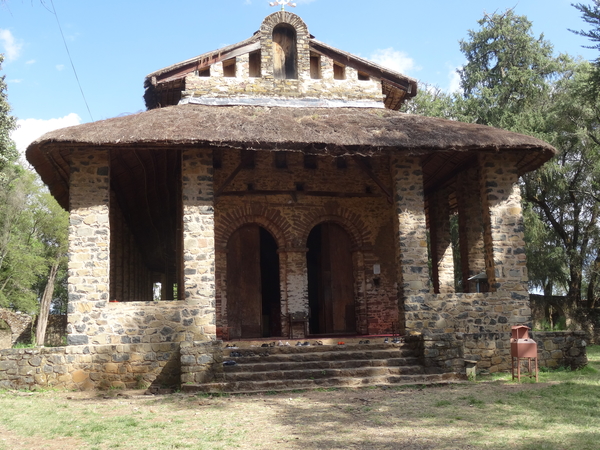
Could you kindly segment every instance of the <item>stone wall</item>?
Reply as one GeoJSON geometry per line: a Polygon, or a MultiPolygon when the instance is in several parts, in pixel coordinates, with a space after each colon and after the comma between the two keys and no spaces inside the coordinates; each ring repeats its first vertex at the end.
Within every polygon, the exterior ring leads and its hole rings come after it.
{"type": "Polygon", "coordinates": [[[420,357],[420,362],[425,367],[426,373],[434,374],[438,373],[453,374],[461,376],[465,374],[464,351],[464,346],[463,335],[460,333],[442,333],[434,335],[406,336],[406,341],[412,344],[417,350],[420,357]]]}
{"type": "Polygon", "coordinates": [[[28,343],[31,342],[31,333],[32,317],[26,314],[17,313],[0,307],[0,321],[3,321],[7,325],[3,325],[0,329],[0,349],[12,347],[15,343],[20,342],[28,343]]]}
{"type": "Polygon", "coordinates": [[[467,333],[479,333],[510,332],[512,325],[526,325],[531,326],[530,319],[531,315],[528,297],[504,292],[496,292],[494,293],[448,294],[442,295],[424,294],[415,301],[405,305],[406,323],[406,330],[430,334],[460,332],[467,333]]]}
{"type": "MultiPolygon", "coordinates": [[[[421,362],[429,373],[450,373],[465,374],[465,361],[475,361],[478,372],[484,371],[490,373],[511,371],[511,348],[510,343],[511,333],[439,333],[441,334],[407,336],[405,340],[419,350],[421,362]]],[[[537,342],[538,350],[538,366],[552,368],[565,367],[573,369],[581,368],[587,364],[587,355],[586,350],[587,344],[586,333],[579,331],[569,332],[532,332],[531,337],[537,342]]]]}
{"type": "Polygon", "coordinates": [[[166,343],[125,345],[79,346],[48,348],[18,349],[0,350],[0,389],[29,389],[37,387],[50,387],[85,390],[96,389],[121,388],[133,389],[154,386],[177,386],[181,381],[179,343],[166,343]]]}
{"type": "Polygon", "coordinates": [[[69,260],[68,345],[140,344],[202,340],[215,335],[214,310],[214,214],[212,184],[212,149],[182,151],[182,199],[184,210],[183,224],[185,287],[186,300],[180,301],[145,301],[109,302],[109,267],[123,276],[114,276],[112,290],[116,300],[130,300],[141,297],[151,297],[152,279],[133,243],[116,204],[113,207],[112,225],[109,220],[110,182],[107,151],[86,152],[73,150],[71,154],[69,260]],[[133,247],[127,260],[132,267],[119,268],[123,247],[127,243],[133,247]],[[115,244],[111,253],[111,229],[109,225],[115,226],[115,244]]]}
{"type": "Polygon", "coordinates": [[[181,344],[181,384],[192,383],[206,383],[223,381],[223,341],[204,342],[186,342],[181,344]]]}
{"type": "MultiPolygon", "coordinates": [[[[555,368],[560,367],[567,367],[572,369],[581,368],[587,364],[587,354],[586,349],[588,341],[584,332],[578,331],[567,331],[563,332],[531,332],[529,336],[536,341],[538,348],[538,363],[539,367],[555,368]]],[[[465,359],[477,361],[477,369],[489,371],[491,373],[502,371],[509,371],[511,367],[511,350],[510,343],[511,333],[474,333],[464,335],[464,355],[465,359]]]]}
{"type": "Polygon", "coordinates": [[[209,98],[213,99],[232,98],[240,99],[249,98],[273,98],[296,99],[302,98],[317,99],[334,99],[346,102],[359,101],[367,102],[371,107],[383,106],[382,80],[361,76],[355,68],[345,66],[345,79],[334,79],[334,64],[332,59],[323,55],[313,55],[319,59],[320,67],[320,78],[311,78],[309,39],[310,35],[305,23],[297,16],[288,12],[276,12],[265,19],[260,29],[261,37],[260,45],[261,63],[260,77],[250,77],[249,54],[236,56],[236,68],[234,77],[224,76],[223,61],[210,65],[210,76],[200,76],[196,73],[186,76],[185,89],[182,93],[182,98],[209,98]],[[295,28],[297,34],[296,45],[298,51],[297,58],[297,69],[298,75],[296,79],[275,79],[273,72],[274,45],[272,37],[274,27],[281,23],[288,24],[295,28]]]}

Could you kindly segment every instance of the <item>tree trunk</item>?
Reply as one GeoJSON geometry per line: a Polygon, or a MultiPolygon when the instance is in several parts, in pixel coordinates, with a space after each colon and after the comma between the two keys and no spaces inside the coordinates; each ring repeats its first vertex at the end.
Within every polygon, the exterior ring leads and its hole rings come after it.
{"type": "Polygon", "coordinates": [[[53,295],[55,282],[59,265],[59,260],[57,257],[51,268],[47,283],[42,296],[36,331],[36,344],[42,346],[44,345],[46,331],[50,307],[53,295]]]}
{"type": "Polygon", "coordinates": [[[600,269],[600,254],[598,254],[593,264],[592,265],[590,278],[588,286],[588,290],[587,297],[588,307],[591,309],[595,308],[596,302],[595,291],[600,269]]]}

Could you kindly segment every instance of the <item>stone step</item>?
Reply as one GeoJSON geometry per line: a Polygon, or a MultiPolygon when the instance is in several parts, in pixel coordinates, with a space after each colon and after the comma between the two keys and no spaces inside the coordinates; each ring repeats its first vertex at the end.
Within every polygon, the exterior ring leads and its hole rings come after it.
{"type": "Polygon", "coordinates": [[[244,381],[198,384],[182,384],[182,390],[188,392],[223,393],[257,393],[261,392],[332,388],[353,388],[375,386],[406,385],[422,385],[457,382],[461,380],[454,374],[422,374],[410,375],[393,375],[366,377],[340,377],[298,380],[294,379],[259,381],[244,381]]]}
{"type": "Polygon", "coordinates": [[[420,374],[424,371],[422,366],[413,365],[409,366],[389,367],[381,366],[329,368],[325,369],[306,369],[299,367],[295,370],[267,371],[241,372],[225,372],[223,375],[224,381],[231,382],[256,381],[293,380],[312,380],[334,378],[364,378],[389,376],[415,375],[420,374]]]}
{"type": "Polygon", "coordinates": [[[224,349],[224,358],[234,360],[239,364],[262,362],[307,361],[332,360],[365,359],[385,359],[403,357],[410,357],[414,356],[414,352],[410,349],[391,346],[384,348],[343,348],[335,347],[322,346],[314,348],[292,349],[265,348],[263,349],[224,349]],[[240,353],[243,356],[232,356],[240,353]]]}
{"type": "Polygon", "coordinates": [[[291,370],[316,370],[365,367],[388,367],[415,366],[419,365],[418,359],[413,357],[374,359],[351,359],[347,358],[342,360],[334,359],[307,361],[294,361],[290,360],[273,362],[267,361],[263,358],[258,362],[240,364],[240,360],[245,358],[235,358],[237,365],[224,367],[225,373],[256,372],[284,371],[291,370]]]}
{"type": "Polygon", "coordinates": [[[412,345],[403,343],[395,344],[388,343],[358,344],[355,343],[342,345],[332,345],[286,346],[262,347],[256,344],[248,346],[245,342],[243,346],[230,348],[224,347],[224,354],[233,351],[237,351],[243,353],[253,353],[257,354],[267,352],[270,354],[295,354],[320,353],[346,351],[368,351],[381,350],[410,352],[414,351],[412,345]]]}

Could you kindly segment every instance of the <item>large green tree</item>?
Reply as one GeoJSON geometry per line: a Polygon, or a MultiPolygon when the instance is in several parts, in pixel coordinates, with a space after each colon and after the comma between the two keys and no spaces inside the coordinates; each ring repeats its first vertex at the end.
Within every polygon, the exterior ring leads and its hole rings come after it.
{"type": "MultiPolygon", "coordinates": [[[[63,283],[66,266],[66,256],[68,221],[68,214],[60,207],[35,175],[19,165],[15,146],[10,137],[10,133],[15,127],[15,119],[10,114],[10,108],[7,97],[4,77],[0,77],[0,306],[30,313],[41,311],[41,321],[42,325],[52,302],[63,304],[65,295],[63,283]]],[[[37,341],[43,341],[43,327],[37,341]]]]}
{"type": "MultiPolygon", "coordinates": [[[[585,47],[600,50],[600,0],[593,0],[591,5],[581,3],[573,4],[573,6],[581,12],[582,20],[592,27],[588,30],[579,30],[581,31],[570,30],[576,33],[587,38],[592,41],[592,45],[585,47]]],[[[595,69],[592,75],[592,79],[596,87],[596,91],[600,90],[600,55],[595,61],[595,69]]]]}
{"type": "MultiPolygon", "coordinates": [[[[3,177],[2,173],[7,166],[17,158],[18,154],[14,143],[10,137],[10,132],[16,128],[16,120],[10,113],[11,109],[7,97],[7,86],[5,80],[5,74],[0,77],[0,177],[3,177]]],[[[0,71],[1,71],[4,58],[3,54],[0,53],[0,71]]]]}

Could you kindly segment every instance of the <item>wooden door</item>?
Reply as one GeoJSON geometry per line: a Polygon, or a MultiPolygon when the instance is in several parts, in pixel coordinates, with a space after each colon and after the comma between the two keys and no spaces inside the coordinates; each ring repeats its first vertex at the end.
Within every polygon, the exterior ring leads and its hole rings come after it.
{"type": "Polygon", "coordinates": [[[229,329],[229,335],[231,339],[250,338],[262,338],[262,303],[260,259],[260,229],[258,225],[251,224],[242,227],[233,233],[228,241],[227,266],[227,318],[229,329]]]}
{"type": "Polygon", "coordinates": [[[324,223],[320,225],[321,231],[318,283],[318,297],[319,332],[328,334],[335,333],[350,333],[356,331],[353,267],[350,237],[342,227],[334,223],[324,223]]]}

